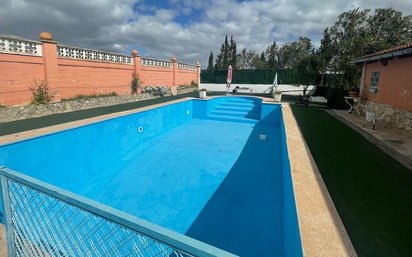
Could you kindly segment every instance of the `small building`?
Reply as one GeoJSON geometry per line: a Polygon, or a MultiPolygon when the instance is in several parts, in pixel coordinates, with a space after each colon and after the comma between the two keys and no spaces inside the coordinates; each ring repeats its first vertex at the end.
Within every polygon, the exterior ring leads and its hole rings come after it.
{"type": "Polygon", "coordinates": [[[412,137],[412,42],[407,44],[377,52],[352,61],[350,62],[358,65],[362,65],[362,73],[360,89],[360,95],[363,99],[363,101],[371,105],[376,105],[374,108],[378,109],[380,114],[390,106],[386,116],[382,121],[385,126],[393,128],[400,131],[408,136],[412,137]]]}

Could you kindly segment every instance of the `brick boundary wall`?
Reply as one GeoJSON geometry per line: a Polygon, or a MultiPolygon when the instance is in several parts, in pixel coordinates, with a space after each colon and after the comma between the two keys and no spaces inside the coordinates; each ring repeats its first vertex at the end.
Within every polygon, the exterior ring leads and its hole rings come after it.
{"type": "MultiPolygon", "coordinates": [[[[0,123],[9,122],[24,119],[49,115],[93,108],[114,105],[128,103],[157,98],[161,97],[148,93],[141,93],[139,94],[125,95],[117,96],[99,97],[65,101],[42,105],[33,105],[17,106],[4,108],[0,108],[0,123]]],[[[195,91],[198,88],[192,87],[190,88],[184,88],[178,89],[178,95],[195,91]]],[[[165,96],[170,96],[171,94],[170,89],[165,96]]]]}
{"type": "Polygon", "coordinates": [[[51,35],[45,31],[40,34],[41,41],[37,41],[0,36],[0,105],[7,106],[31,103],[32,95],[28,87],[36,80],[47,80],[53,96],[53,102],[58,102],[63,98],[68,98],[83,94],[104,94],[115,92],[120,95],[131,95],[131,83],[133,74],[138,74],[143,86],[165,86],[169,87],[189,84],[193,81],[200,84],[200,64],[191,65],[178,62],[175,56],[169,61],[155,60],[141,57],[136,50],[132,50],[132,55],[113,54],[96,50],[79,48],[61,45],[53,41],[51,35]]]}

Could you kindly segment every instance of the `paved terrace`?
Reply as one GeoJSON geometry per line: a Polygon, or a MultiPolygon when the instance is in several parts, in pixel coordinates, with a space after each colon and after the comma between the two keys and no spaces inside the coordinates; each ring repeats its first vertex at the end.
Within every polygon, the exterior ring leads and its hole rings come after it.
{"type": "Polygon", "coordinates": [[[387,129],[381,124],[377,122],[374,130],[373,131],[371,122],[367,122],[365,126],[363,126],[366,120],[364,116],[357,115],[356,113],[352,113],[348,114],[346,110],[329,110],[328,112],[337,118],[345,124],[353,129],[357,132],[364,136],[367,140],[374,144],[379,148],[392,157],[397,160],[406,167],[412,171],[412,138],[409,137],[397,131],[391,129],[387,129]]]}

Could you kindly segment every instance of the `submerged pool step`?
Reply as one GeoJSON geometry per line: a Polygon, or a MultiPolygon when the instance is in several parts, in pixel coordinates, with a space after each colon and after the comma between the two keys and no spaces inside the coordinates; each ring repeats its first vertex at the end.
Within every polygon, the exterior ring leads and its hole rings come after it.
{"type": "Polygon", "coordinates": [[[255,119],[259,119],[260,117],[260,112],[251,111],[247,111],[229,110],[215,110],[213,111],[212,111],[211,115],[220,115],[238,117],[245,117],[255,119]]]}
{"type": "Polygon", "coordinates": [[[218,105],[219,106],[230,106],[237,107],[250,108],[250,109],[254,107],[256,106],[252,103],[248,103],[242,102],[243,103],[233,102],[223,102],[218,105]]]}
{"type": "Polygon", "coordinates": [[[261,113],[261,108],[255,101],[251,101],[235,99],[228,99],[227,101],[219,103],[219,105],[215,106],[208,118],[215,120],[227,121],[249,123],[254,124],[260,119],[261,113]]]}
{"type": "Polygon", "coordinates": [[[247,100],[233,99],[229,99],[227,100],[226,101],[226,102],[241,103],[250,103],[255,104],[259,102],[252,100],[247,100]]]}
{"type": "Polygon", "coordinates": [[[214,120],[222,121],[235,122],[247,123],[251,124],[255,124],[260,121],[256,119],[243,118],[241,117],[228,116],[226,115],[213,114],[208,116],[207,115],[207,119],[214,120]]]}
{"type": "Polygon", "coordinates": [[[251,112],[249,111],[257,112],[261,113],[261,108],[256,106],[251,109],[250,107],[234,106],[216,106],[214,109],[214,110],[219,111],[238,111],[251,112]]]}

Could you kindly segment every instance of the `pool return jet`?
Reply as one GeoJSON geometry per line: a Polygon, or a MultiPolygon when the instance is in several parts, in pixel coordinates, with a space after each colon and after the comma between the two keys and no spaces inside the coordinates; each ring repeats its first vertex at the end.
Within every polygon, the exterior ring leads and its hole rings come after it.
{"type": "Polygon", "coordinates": [[[226,96],[230,96],[229,92],[229,88],[232,86],[230,84],[232,80],[232,67],[233,66],[229,65],[228,70],[227,79],[227,83],[226,88],[227,86],[227,92],[226,96]]]}

